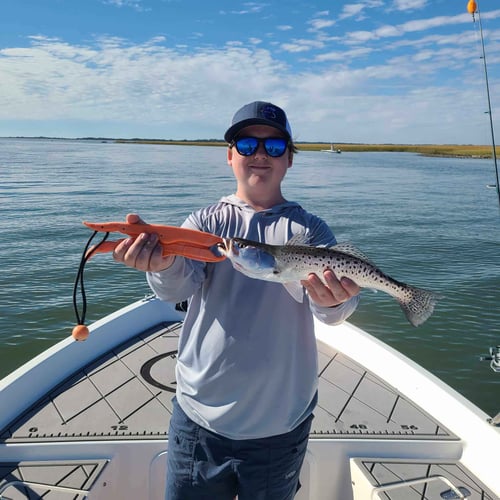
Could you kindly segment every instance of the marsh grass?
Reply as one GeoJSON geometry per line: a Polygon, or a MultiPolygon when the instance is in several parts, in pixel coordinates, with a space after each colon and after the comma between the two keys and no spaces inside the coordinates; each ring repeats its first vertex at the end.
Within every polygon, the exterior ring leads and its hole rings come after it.
{"type": "MultiPolygon", "coordinates": [[[[485,145],[416,145],[394,144],[365,144],[343,143],[335,143],[334,148],[339,149],[343,152],[409,152],[429,156],[457,157],[476,158],[492,158],[492,147],[485,145]]],[[[165,140],[134,139],[130,140],[120,139],[115,142],[127,143],[196,146],[215,146],[224,147],[228,145],[223,141],[211,140],[185,140],[179,141],[165,140]]],[[[296,145],[300,151],[320,151],[326,149],[330,149],[330,143],[312,143],[298,142],[296,145]]],[[[500,149],[496,148],[497,155],[500,155],[500,149]]]]}
{"type": "MultiPolygon", "coordinates": [[[[410,145],[388,144],[349,144],[335,143],[333,148],[339,149],[343,152],[408,152],[431,156],[457,157],[488,158],[492,158],[492,150],[491,146],[477,145],[410,145]]],[[[309,143],[298,143],[299,150],[312,151],[326,149],[330,149],[330,144],[319,143],[315,144],[309,143]]],[[[500,149],[496,148],[497,154],[500,154],[500,149]]]]}

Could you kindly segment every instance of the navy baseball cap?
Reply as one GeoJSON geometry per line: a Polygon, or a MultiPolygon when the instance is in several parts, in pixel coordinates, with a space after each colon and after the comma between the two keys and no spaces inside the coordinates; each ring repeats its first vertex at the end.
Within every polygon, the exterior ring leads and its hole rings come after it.
{"type": "Polygon", "coordinates": [[[292,139],[292,131],[285,112],[279,107],[269,102],[257,101],[245,105],[234,114],[231,125],[224,135],[224,139],[229,143],[231,143],[240,130],[251,125],[267,125],[276,128],[285,134],[288,139],[292,139]]]}

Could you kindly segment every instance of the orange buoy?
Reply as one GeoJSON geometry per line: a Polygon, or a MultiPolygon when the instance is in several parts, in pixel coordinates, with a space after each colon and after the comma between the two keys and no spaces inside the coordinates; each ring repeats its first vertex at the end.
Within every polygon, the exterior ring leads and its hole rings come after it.
{"type": "Polygon", "coordinates": [[[473,14],[477,12],[477,3],[473,0],[469,0],[468,4],[467,5],[467,9],[468,13],[473,14]]]}
{"type": "Polygon", "coordinates": [[[77,341],[84,341],[88,338],[89,334],[89,330],[87,326],[79,324],[74,327],[72,331],[72,337],[77,341]]]}

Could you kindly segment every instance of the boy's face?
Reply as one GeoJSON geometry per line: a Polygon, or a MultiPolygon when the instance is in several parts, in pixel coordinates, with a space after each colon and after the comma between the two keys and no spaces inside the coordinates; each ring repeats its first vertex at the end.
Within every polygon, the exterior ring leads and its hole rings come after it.
{"type": "MultiPolygon", "coordinates": [[[[248,198],[262,196],[271,198],[276,197],[278,202],[281,195],[281,183],[288,169],[292,166],[293,154],[288,148],[282,157],[272,157],[268,155],[262,143],[260,143],[256,152],[249,156],[240,155],[234,146],[228,149],[227,158],[228,164],[232,167],[237,183],[237,195],[248,202],[248,198]]],[[[261,139],[272,137],[285,137],[283,133],[273,127],[265,125],[253,125],[243,129],[238,133],[238,137],[253,137],[261,139]]]]}

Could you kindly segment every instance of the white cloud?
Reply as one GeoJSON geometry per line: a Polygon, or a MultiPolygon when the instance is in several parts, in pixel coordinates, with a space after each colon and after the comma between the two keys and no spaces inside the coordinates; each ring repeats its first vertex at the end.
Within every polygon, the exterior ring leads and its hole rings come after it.
{"type": "Polygon", "coordinates": [[[347,44],[355,44],[359,43],[363,44],[371,40],[378,39],[377,33],[370,31],[355,31],[346,34],[344,42],[347,44]]]}
{"type": "Polygon", "coordinates": [[[312,32],[313,31],[317,31],[333,26],[335,23],[335,21],[326,19],[314,19],[308,22],[311,27],[312,32]]]}
{"type": "Polygon", "coordinates": [[[144,7],[141,0],[102,0],[104,4],[111,5],[121,8],[122,7],[129,7],[134,9],[140,12],[150,11],[151,9],[144,7]]]}
{"type": "Polygon", "coordinates": [[[384,2],[381,0],[367,0],[356,3],[348,4],[344,5],[341,13],[338,19],[344,19],[348,18],[355,17],[359,20],[365,19],[364,18],[363,12],[367,9],[375,8],[383,6],[384,2]]]}
{"type": "Polygon", "coordinates": [[[364,4],[348,4],[344,6],[344,7],[340,17],[342,19],[355,16],[358,15],[364,10],[365,6],[364,4]]]}
{"type": "Polygon", "coordinates": [[[470,15],[466,14],[461,14],[454,16],[439,16],[426,19],[415,20],[409,21],[398,26],[399,29],[404,33],[420,31],[423,31],[439,27],[464,23],[470,23],[470,15]]]}
{"type": "Polygon", "coordinates": [[[368,55],[374,51],[374,49],[366,47],[359,47],[351,50],[335,51],[325,53],[315,56],[314,60],[318,62],[333,61],[348,62],[359,57],[363,57],[368,55]]]}
{"type": "Polygon", "coordinates": [[[324,43],[320,41],[316,40],[306,39],[295,39],[288,43],[284,43],[280,45],[281,49],[287,52],[293,53],[304,52],[309,51],[313,49],[318,49],[324,47],[324,43]]]}
{"type": "MultiPolygon", "coordinates": [[[[298,140],[369,142],[484,142],[479,134],[484,120],[484,82],[477,64],[468,66],[473,56],[465,57],[459,35],[437,38],[433,35],[413,41],[414,49],[407,56],[387,57],[387,48],[405,41],[396,39],[385,47],[358,46],[346,51],[330,51],[308,58],[323,63],[314,70],[297,71],[259,46],[245,47],[242,42],[234,42],[218,49],[208,48],[187,51],[169,47],[164,37],[158,37],[141,44],[133,44],[118,38],[101,38],[95,44],[77,45],[53,38],[34,37],[30,47],[0,50],[0,136],[18,120],[43,123],[45,131],[58,120],[78,124],[78,131],[72,135],[89,136],[101,131],[100,135],[138,137],[195,138],[221,137],[231,115],[242,103],[257,99],[268,99],[286,107],[298,140]],[[369,56],[369,66],[356,68],[351,65],[353,59],[369,56]],[[377,51],[383,51],[385,59],[376,59],[377,51]],[[228,64],[228,61],[245,61],[245,64],[228,64]],[[466,68],[453,75],[454,67],[466,68]],[[454,89],[453,81],[460,78],[459,84],[454,89]],[[444,128],[444,123],[455,124],[444,128]]],[[[319,40],[294,39],[288,46],[281,46],[281,50],[303,52],[324,47],[319,40]]],[[[492,102],[500,102],[500,89],[496,79],[491,78],[492,102]]],[[[490,45],[491,58],[500,58],[500,46],[490,45]]],[[[492,32],[499,40],[500,33],[492,32]]]]}
{"type": "Polygon", "coordinates": [[[428,0],[394,0],[393,4],[395,9],[401,11],[412,10],[423,9],[428,6],[428,0]]]}
{"type": "MultiPolygon", "coordinates": [[[[389,25],[384,25],[371,31],[363,30],[349,32],[345,35],[344,40],[346,44],[352,44],[365,43],[372,40],[378,40],[384,38],[402,37],[408,33],[416,33],[446,26],[450,26],[464,23],[471,24],[471,19],[469,14],[460,14],[455,16],[439,16],[423,19],[412,20],[395,26],[389,25]]],[[[500,10],[488,12],[489,19],[495,19],[500,17],[500,10]]]]}
{"type": "Polygon", "coordinates": [[[257,14],[263,11],[268,5],[269,4],[263,3],[251,2],[247,2],[243,4],[244,8],[239,10],[234,10],[230,11],[230,14],[238,15],[257,14]]]}
{"type": "Polygon", "coordinates": [[[335,21],[327,18],[330,14],[329,10],[326,10],[315,13],[312,19],[306,22],[311,27],[307,30],[310,32],[318,32],[326,28],[332,27],[335,23],[335,21]]]}
{"type": "Polygon", "coordinates": [[[194,54],[184,55],[159,44],[157,40],[140,45],[131,45],[114,38],[101,40],[99,45],[91,48],[71,45],[60,41],[39,38],[31,48],[0,50],[0,70],[3,76],[0,82],[0,119],[47,120],[65,119],[90,120],[99,119],[142,123],[148,122],[173,125],[178,122],[197,123],[214,104],[232,95],[234,100],[227,99],[229,108],[234,109],[234,101],[241,103],[240,93],[233,82],[245,82],[246,89],[260,95],[274,93],[277,87],[275,73],[283,71],[283,65],[272,59],[267,51],[230,46],[222,50],[201,50],[194,54]],[[228,60],[246,60],[246,65],[227,65],[228,60]]]}
{"type": "Polygon", "coordinates": [[[396,37],[401,36],[404,34],[403,33],[399,28],[395,26],[385,25],[375,30],[375,34],[377,38],[379,37],[383,38],[388,37],[396,37]]]}

